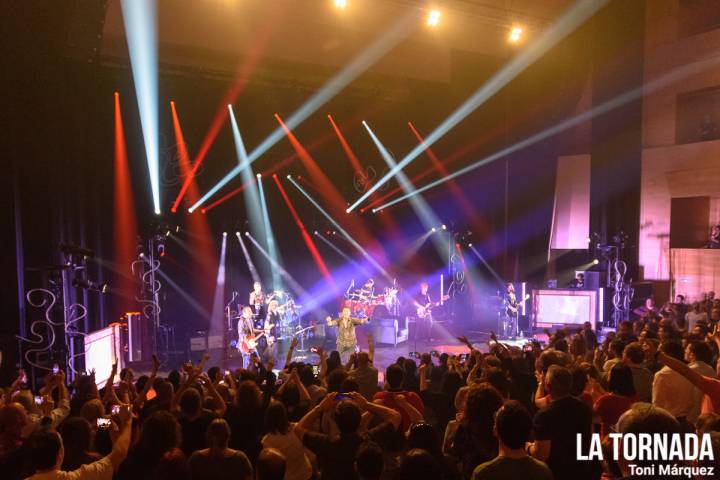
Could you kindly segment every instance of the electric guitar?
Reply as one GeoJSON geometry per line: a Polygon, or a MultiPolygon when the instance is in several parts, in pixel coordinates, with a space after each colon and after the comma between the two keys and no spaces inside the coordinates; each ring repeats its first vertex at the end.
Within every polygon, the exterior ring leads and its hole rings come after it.
{"type": "Polygon", "coordinates": [[[530,298],[530,294],[526,294],[524,298],[522,300],[518,301],[517,301],[515,305],[507,304],[506,307],[506,313],[511,316],[515,316],[518,312],[520,307],[526,302],[526,300],[530,298]]]}
{"type": "Polygon", "coordinates": [[[264,336],[265,336],[265,332],[258,334],[253,334],[245,336],[239,344],[239,349],[242,353],[249,354],[253,352],[257,352],[258,340],[264,336]]]}
{"type": "Polygon", "coordinates": [[[430,302],[424,305],[418,306],[416,312],[417,317],[421,319],[427,318],[432,312],[433,307],[438,306],[442,302],[449,299],[449,295],[444,295],[442,299],[436,302],[430,302]]]}

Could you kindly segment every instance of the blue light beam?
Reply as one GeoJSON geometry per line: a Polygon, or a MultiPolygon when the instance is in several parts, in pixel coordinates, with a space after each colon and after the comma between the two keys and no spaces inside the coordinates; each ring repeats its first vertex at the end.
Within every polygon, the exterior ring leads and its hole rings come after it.
{"type": "Polygon", "coordinates": [[[416,189],[412,195],[404,195],[373,209],[374,212],[381,210],[405,200],[412,196],[416,195],[443,184],[448,181],[468,173],[489,163],[555,135],[584,122],[622,106],[632,101],[693,75],[720,65],[720,55],[711,58],[692,63],[676,69],[656,79],[620,95],[597,106],[592,109],[572,117],[533,135],[517,143],[488,156],[442,178],[416,189]]]}
{"type": "MultiPolygon", "coordinates": [[[[417,24],[417,18],[414,12],[404,17],[367,48],[357,56],[312,96],[297,110],[286,119],[285,124],[289,130],[293,130],[343,89],[404,39],[417,24]]],[[[285,134],[282,127],[278,127],[261,143],[250,154],[246,160],[234,168],[194,204],[188,211],[192,212],[205,202],[213,195],[277,143],[284,138],[285,134]]]]}
{"type": "Polygon", "coordinates": [[[161,213],[159,178],[159,137],[158,114],[157,31],[157,4],[155,0],[121,0],[121,6],[122,12],[140,117],[150,181],[155,215],[161,213]]]}
{"type": "Polygon", "coordinates": [[[296,181],[288,174],[288,179],[318,210],[324,216],[329,220],[342,235],[342,236],[348,240],[369,263],[389,281],[392,281],[392,277],[388,273],[367,251],[344,230],[333,218],[330,214],[325,211],[296,181]]]}
{"type": "Polygon", "coordinates": [[[425,149],[430,147],[475,110],[565,37],[572,32],[605,5],[608,0],[580,0],[551,27],[541,34],[539,38],[520,54],[508,63],[449,116],[426,138],[408,153],[397,165],[389,171],[346,210],[349,213],[422,153],[425,149]]]}

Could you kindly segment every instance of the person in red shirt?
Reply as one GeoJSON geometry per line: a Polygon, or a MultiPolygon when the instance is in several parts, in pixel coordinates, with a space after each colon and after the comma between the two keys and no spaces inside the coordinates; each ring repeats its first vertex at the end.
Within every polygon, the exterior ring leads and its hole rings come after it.
{"type": "Polygon", "coordinates": [[[385,390],[375,394],[372,401],[392,409],[402,414],[401,431],[404,432],[414,423],[423,421],[424,409],[424,404],[419,395],[414,392],[406,391],[402,390],[403,383],[405,372],[403,368],[395,363],[387,367],[385,374],[385,390]]]}
{"type": "Polygon", "coordinates": [[[629,409],[637,400],[632,374],[630,367],[624,364],[616,364],[610,371],[608,392],[598,398],[594,405],[594,412],[601,420],[601,434],[603,438],[608,435],[622,414],[629,409]]]}

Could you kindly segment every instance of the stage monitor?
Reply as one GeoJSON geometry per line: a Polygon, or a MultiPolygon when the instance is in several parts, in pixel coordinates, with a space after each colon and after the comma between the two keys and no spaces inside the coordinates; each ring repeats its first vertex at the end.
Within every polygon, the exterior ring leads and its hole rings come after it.
{"type": "Polygon", "coordinates": [[[85,357],[85,369],[88,373],[94,369],[98,387],[102,388],[110,374],[113,362],[117,359],[118,363],[118,374],[125,366],[122,351],[122,347],[121,324],[115,323],[108,327],[91,333],[84,337],[85,357]]]}
{"type": "Polygon", "coordinates": [[[554,290],[533,290],[533,318],[536,328],[550,328],[567,326],[572,327],[580,327],[586,322],[590,322],[595,330],[597,315],[597,290],[572,290],[556,289],[554,290]]]}

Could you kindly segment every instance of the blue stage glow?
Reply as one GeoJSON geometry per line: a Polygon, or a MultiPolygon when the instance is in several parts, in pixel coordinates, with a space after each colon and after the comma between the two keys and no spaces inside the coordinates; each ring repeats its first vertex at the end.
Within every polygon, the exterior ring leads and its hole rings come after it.
{"type": "MultiPolygon", "coordinates": [[[[271,223],[263,186],[260,176],[258,173],[258,185],[261,208],[269,256],[274,264],[282,264],[281,258],[276,246],[274,235],[271,223]]],[[[273,289],[278,290],[282,290],[283,289],[280,275],[276,268],[272,268],[271,270],[273,285],[273,289]]]]}
{"type": "Polygon", "coordinates": [[[354,203],[347,210],[348,214],[378,189],[421,154],[424,150],[432,145],[523,71],[553,47],[566,36],[572,32],[606,4],[608,0],[580,0],[553,25],[549,28],[534,42],[525,50],[514,58],[480,88],[438,126],[425,140],[410,151],[401,161],[370,188],[354,203]]]}
{"type": "MultiPolygon", "coordinates": [[[[415,14],[408,14],[358,55],[311,97],[297,110],[286,119],[285,124],[289,130],[293,130],[325,104],[404,39],[417,24],[415,14]]],[[[190,209],[191,213],[229,182],[286,136],[282,127],[278,127],[250,153],[246,160],[234,168],[204,195],[190,209]]]]}
{"type": "Polygon", "coordinates": [[[142,128],[153,201],[154,213],[161,214],[159,175],[158,85],[157,36],[157,4],[155,0],[122,0],[121,5],[134,83],[142,128]]]}

